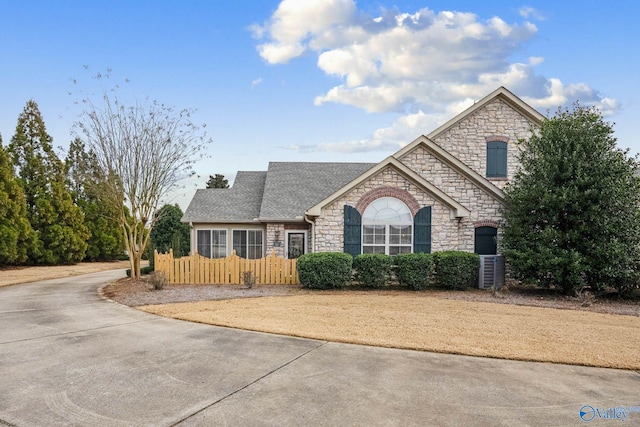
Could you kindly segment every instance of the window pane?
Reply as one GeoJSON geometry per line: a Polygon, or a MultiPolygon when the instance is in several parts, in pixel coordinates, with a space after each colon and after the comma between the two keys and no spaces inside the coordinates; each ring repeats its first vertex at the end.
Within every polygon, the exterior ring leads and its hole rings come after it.
{"type": "Polygon", "coordinates": [[[262,245],[262,230],[248,230],[248,236],[247,259],[257,259],[262,258],[262,252],[263,254],[262,245]]]}
{"type": "Polygon", "coordinates": [[[201,255],[206,257],[211,258],[211,230],[197,230],[197,252],[201,255]]]}
{"type": "Polygon", "coordinates": [[[211,230],[212,238],[212,247],[211,252],[212,258],[223,258],[227,256],[226,249],[226,230],[211,230]]]}
{"type": "Polygon", "coordinates": [[[375,247],[372,246],[363,246],[362,251],[362,253],[367,254],[375,253],[373,251],[373,249],[375,247]]]}
{"type": "Polygon", "coordinates": [[[246,243],[247,239],[247,230],[233,230],[233,250],[235,250],[237,256],[243,258],[247,258],[246,248],[247,249],[246,243]]]}

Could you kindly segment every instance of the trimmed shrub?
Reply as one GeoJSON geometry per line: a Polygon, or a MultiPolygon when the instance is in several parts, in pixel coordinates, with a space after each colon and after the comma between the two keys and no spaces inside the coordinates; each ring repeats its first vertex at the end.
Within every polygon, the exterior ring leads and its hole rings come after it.
{"type": "Polygon", "coordinates": [[[297,259],[297,273],[303,288],[324,289],[339,288],[344,286],[349,283],[351,279],[353,259],[351,255],[345,253],[329,252],[320,252],[314,253],[304,254],[297,259]]]}
{"type": "Polygon", "coordinates": [[[438,286],[455,289],[466,289],[475,285],[477,279],[480,266],[480,260],[479,255],[472,253],[455,251],[434,252],[433,256],[435,271],[435,281],[438,286]]]}
{"type": "Polygon", "coordinates": [[[396,275],[400,284],[411,288],[415,290],[425,290],[430,284],[434,270],[433,254],[421,253],[398,254],[395,259],[396,265],[396,275]]]}
{"type": "Polygon", "coordinates": [[[353,266],[355,270],[355,278],[364,286],[378,288],[388,286],[389,284],[392,268],[393,260],[391,256],[384,254],[360,254],[353,259],[353,266]]]}

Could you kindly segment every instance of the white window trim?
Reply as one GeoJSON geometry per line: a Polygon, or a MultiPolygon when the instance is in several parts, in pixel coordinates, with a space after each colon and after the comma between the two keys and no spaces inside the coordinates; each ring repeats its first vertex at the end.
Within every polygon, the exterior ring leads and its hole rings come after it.
{"type": "MultiPolygon", "coordinates": [[[[363,212],[362,218],[363,218],[361,226],[361,252],[364,253],[364,246],[373,247],[384,247],[384,253],[389,255],[390,251],[390,246],[397,247],[408,247],[410,252],[413,252],[414,239],[413,236],[413,219],[405,221],[397,222],[369,221],[365,221],[365,217],[366,209],[364,214],[363,212]],[[411,244],[390,244],[390,226],[400,227],[411,226],[411,244]],[[384,226],[384,230],[385,244],[374,244],[364,243],[364,237],[365,233],[363,229],[367,226],[384,226]]],[[[389,196],[385,196],[384,199],[393,199],[403,205],[408,212],[410,212],[409,208],[402,200],[389,196]]],[[[375,203],[377,199],[371,203],[375,203]]]]}
{"type": "MultiPolygon", "coordinates": [[[[247,232],[252,231],[256,232],[257,231],[261,232],[262,238],[261,247],[262,247],[260,256],[258,259],[265,257],[265,232],[263,229],[253,228],[232,228],[231,231],[229,240],[228,245],[228,252],[229,254],[233,253],[234,248],[233,235],[235,231],[242,231],[247,232]]],[[[247,234],[247,250],[248,248],[249,240],[247,234]]]]}
{"type": "Polygon", "coordinates": [[[384,247],[385,251],[383,252],[389,256],[390,251],[389,249],[391,246],[396,247],[408,247],[410,252],[413,252],[413,246],[414,242],[413,235],[413,224],[405,223],[391,223],[387,224],[362,224],[361,239],[362,254],[365,246],[376,247],[384,247]],[[369,226],[373,226],[375,225],[380,226],[384,226],[385,228],[384,234],[385,238],[385,244],[376,244],[364,243],[364,227],[369,226]],[[400,227],[404,227],[408,226],[411,227],[411,244],[404,244],[400,243],[396,244],[390,244],[390,226],[400,227]]]}
{"type": "MultiPolygon", "coordinates": [[[[207,231],[211,234],[212,231],[225,231],[225,255],[223,258],[230,256],[229,249],[229,230],[225,228],[198,228],[195,233],[196,235],[195,250],[201,255],[198,249],[200,243],[198,237],[198,233],[202,231],[207,231]]],[[[211,242],[210,247],[211,254],[213,254],[213,247],[211,242]]],[[[215,260],[216,258],[210,258],[215,260]]],[[[221,258],[217,258],[217,259],[221,259],[221,258]]]]}
{"type": "Polygon", "coordinates": [[[285,244],[284,253],[285,257],[288,257],[289,249],[288,250],[289,242],[289,234],[298,234],[303,233],[304,235],[304,254],[309,253],[309,242],[308,238],[309,238],[307,230],[285,230],[285,244]]]}

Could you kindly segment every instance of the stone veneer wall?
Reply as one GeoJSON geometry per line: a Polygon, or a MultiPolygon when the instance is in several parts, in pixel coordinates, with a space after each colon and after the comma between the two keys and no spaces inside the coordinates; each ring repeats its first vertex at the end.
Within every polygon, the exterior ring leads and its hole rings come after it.
{"type": "Polygon", "coordinates": [[[477,186],[467,178],[432,155],[422,147],[418,147],[399,159],[402,163],[409,167],[471,211],[471,218],[465,218],[461,223],[459,249],[474,252],[475,223],[480,221],[498,224],[502,218],[501,212],[502,204],[477,186]]]}
{"type": "Polygon", "coordinates": [[[285,257],[285,231],[284,224],[278,223],[268,223],[266,226],[266,255],[270,255],[273,250],[276,256],[285,257]],[[278,237],[276,240],[276,230],[278,233],[278,237]],[[279,242],[279,246],[275,245],[279,242]]]}
{"type": "Polygon", "coordinates": [[[527,138],[531,135],[530,130],[531,122],[500,99],[496,99],[440,134],[432,140],[484,177],[486,173],[486,142],[491,141],[503,141],[508,143],[507,153],[508,157],[508,164],[507,179],[501,178],[490,178],[491,183],[502,189],[508,179],[512,179],[519,165],[518,157],[520,151],[517,144],[518,139],[527,138]]]}
{"type": "MultiPolygon", "coordinates": [[[[463,228],[464,219],[460,225],[456,219],[451,219],[449,208],[405,178],[392,167],[388,167],[358,186],[342,197],[324,208],[321,216],[316,219],[315,233],[316,237],[315,246],[315,251],[320,252],[325,251],[342,252],[344,243],[344,204],[355,207],[359,200],[370,191],[379,187],[390,186],[399,188],[407,191],[414,196],[420,207],[432,206],[432,251],[449,250],[468,250],[468,244],[460,245],[461,239],[460,232],[463,228]]],[[[473,235],[471,235],[471,250],[473,250],[473,235]]]]}

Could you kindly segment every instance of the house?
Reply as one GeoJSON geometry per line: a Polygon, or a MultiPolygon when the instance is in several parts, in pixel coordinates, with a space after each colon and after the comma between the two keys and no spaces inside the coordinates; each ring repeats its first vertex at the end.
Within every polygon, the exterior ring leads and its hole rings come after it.
{"type": "Polygon", "coordinates": [[[543,116],[505,88],[501,87],[426,136],[421,136],[397,152],[378,163],[323,163],[271,162],[267,171],[239,172],[231,189],[199,189],[182,218],[192,229],[191,250],[208,257],[225,257],[235,251],[240,257],[259,258],[274,251],[278,256],[295,257],[308,252],[335,251],[351,253],[384,253],[392,255],[409,252],[431,252],[445,250],[457,250],[496,255],[504,196],[502,189],[518,168],[518,139],[530,137],[531,129],[539,124],[543,116]]]}

